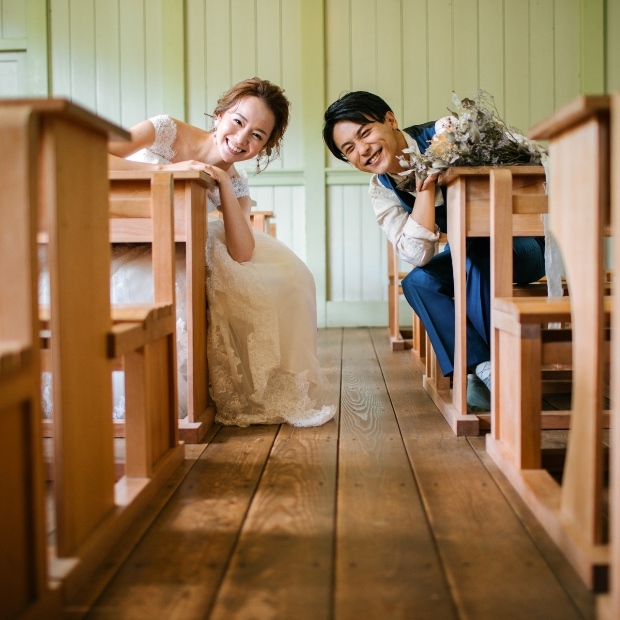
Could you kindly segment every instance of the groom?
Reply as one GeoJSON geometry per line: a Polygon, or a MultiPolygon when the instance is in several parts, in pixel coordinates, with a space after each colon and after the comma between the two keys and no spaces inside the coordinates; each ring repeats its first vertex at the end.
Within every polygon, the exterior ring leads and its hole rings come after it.
{"type": "MultiPolygon", "coordinates": [[[[449,246],[439,254],[434,254],[440,232],[447,232],[445,188],[436,187],[436,176],[432,175],[417,184],[415,191],[401,191],[398,186],[405,178],[398,159],[405,147],[424,154],[431,138],[444,128],[445,119],[414,125],[401,130],[393,112],[384,100],[369,92],[357,91],[343,95],[329,106],[324,117],[323,138],[329,150],[336,158],[349,163],[359,170],[371,174],[369,192],[377,221],[401,258],[416,266],[402,281],[403,292],[408,302],[424,324],[443,374],[449,377],[453,371],[455,327],[454,288],[451,256],[449,246]]],[[[468,379],[467,404],[474,411],[490,410],[490,243],[488,238],[469,238],[466,247],[467,339],[467,363],[472,372],[468,379]]],[[[544,274],[544,238],[516,237],[513,242],[514,282],[527,283],[540,279],[544,274]]]]}

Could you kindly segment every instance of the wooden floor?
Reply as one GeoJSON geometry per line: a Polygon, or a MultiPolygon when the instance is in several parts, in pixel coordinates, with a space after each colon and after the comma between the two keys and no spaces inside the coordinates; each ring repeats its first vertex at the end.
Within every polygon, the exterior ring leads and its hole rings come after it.
{"type": "Polygon", "coordinates": [[[391,352],[387,329],[320,330],[320,358],[335,385],[340,385],[340,417],[319,428],[298,429],[287,426],[212,429],[202,445],[187,446],[186,460],[176,479],[153,505],[154,520],[146,516],[110,555],[109,572],[119,571],[93,605],[87,618],[272,619],[434,619],[468,618],[485,620],[594,618],[595,601],[484,452],[484,437],[455,437],[423,389],[420,373],[414,368],[408,351],[391,352]]]}

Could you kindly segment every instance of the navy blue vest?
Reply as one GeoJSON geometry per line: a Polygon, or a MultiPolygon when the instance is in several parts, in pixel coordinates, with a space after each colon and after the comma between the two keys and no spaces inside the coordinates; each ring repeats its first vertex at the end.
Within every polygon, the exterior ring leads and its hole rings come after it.
{"type": "MultiPolygon", "coordinates": [[[[415,140],[421,152],[424,153],[428,147],[428,143],[435,134],[435,121],[431,121],[426,123],[410,127],[403,130],[411,137],[415,140]]],[[[415,196],[408,192],[397,189],[397,182],[388,174],[382,174],[377,176],[380,183],[385,187],[392,190],[397,195],[403,208],[409,213],[411,213],[415,202],[415,196]]],[[[446,197],[446,188],[442,185],[440,188],[445,203],[436,207],[435,218],[437,225],[442,232],[447,232],[446,197]]]]}

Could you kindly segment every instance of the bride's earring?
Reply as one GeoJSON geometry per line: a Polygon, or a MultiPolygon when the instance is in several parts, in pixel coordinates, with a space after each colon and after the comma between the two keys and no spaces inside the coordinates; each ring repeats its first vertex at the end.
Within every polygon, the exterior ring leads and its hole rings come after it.
{"type": "Polygon", "coordinates": [[[256,157],[256,174],[260,173],[262,164],[268,159],[267,155],[266,155],[265,151],[260,152],[256,157]]]}

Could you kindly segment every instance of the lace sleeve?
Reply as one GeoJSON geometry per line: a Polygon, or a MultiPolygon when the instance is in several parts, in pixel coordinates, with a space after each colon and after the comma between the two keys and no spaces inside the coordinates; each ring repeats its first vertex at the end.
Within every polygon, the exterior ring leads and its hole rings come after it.
{"type": "MultiPolygon", "coordinates": [[[[231,181],[236,197],[239,198],[250,195],[249,189],[249,185],[246,178],[242,176],[237,177],[232,177],[231,181]]],[[[212,190],[208,190],[208,196],[209,200],[217,209],[221,204],[219,188],[216,188],[212,190]]]]}
{"type": "Polygon", "coordinates": [[[176,139],[177,131],[176,124],[172,118],[168,115],[159,115],[149,119],[155,128],[155,141],[149,149],[151,152],[171,162],[177,153],[172,147],[176,139]]]}

